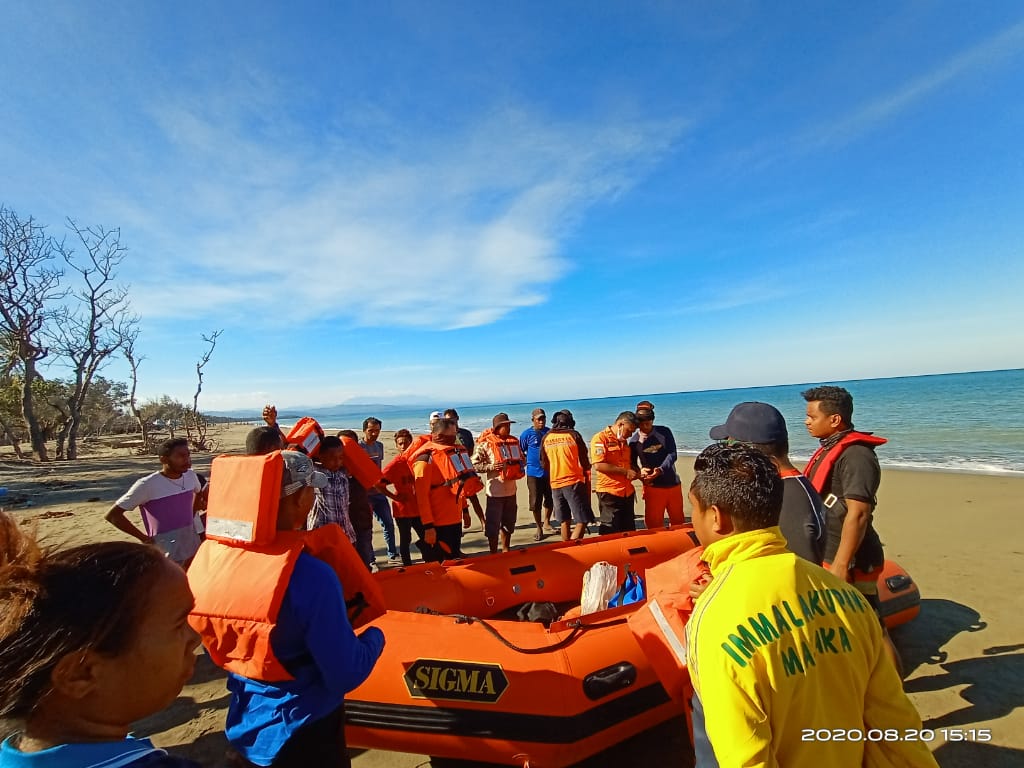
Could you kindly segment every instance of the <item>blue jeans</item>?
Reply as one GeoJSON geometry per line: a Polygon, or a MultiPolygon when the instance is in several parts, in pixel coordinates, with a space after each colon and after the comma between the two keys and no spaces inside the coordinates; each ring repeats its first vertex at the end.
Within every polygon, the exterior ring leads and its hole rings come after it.
{"type": "Polygon", "coordinates": [[[368,499],[375,516],[382,528],[388,557],[396,559],[399,555],[396,543],[394,522],[388,498],[382,494],[369,494],[368,499]]]}

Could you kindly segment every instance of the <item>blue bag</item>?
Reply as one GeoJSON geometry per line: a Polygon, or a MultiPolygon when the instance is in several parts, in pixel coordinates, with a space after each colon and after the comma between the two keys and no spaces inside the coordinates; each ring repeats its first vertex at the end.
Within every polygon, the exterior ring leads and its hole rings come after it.
{"type": "Polygon", "coordinates": [[[617,592],[609,602],[608,607],[611,608],[643,601],[646,597],[643,581],[635,571],[627,570],[625,578],[621,586],[617,592]]]}

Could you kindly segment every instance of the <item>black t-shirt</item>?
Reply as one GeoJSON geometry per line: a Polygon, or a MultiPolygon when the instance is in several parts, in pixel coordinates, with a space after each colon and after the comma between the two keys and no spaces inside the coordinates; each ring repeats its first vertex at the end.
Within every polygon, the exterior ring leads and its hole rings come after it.
{"type": "Polygon", "coordinates": [[[844,449],[835,463],[822,491],[822,496],[826,506],[826,517],[828,534],[824,560],[831,561],[837,553],[847,512],[846,500],[850,499],[871,504],[872,511],[862,543],[855,555],[855,565],[863,570],[880,567],[884,560],[881,542],[873,526],[873,513],[876,502],[876,496],[880,481],[880,469],[877,457],[872,447],[864,444],[853,444],[844,449]]]}
{"type": "Polygon", "coordinates": [[[825,542],[825,511],[820,498],[808,479],[803,474],[784,478],[783,487],[784,493],[779,525],[787,541],[788,549],[799,556],[818,565],[822,564],[825,542]]]}
{"type": "Polygon", "coordinates": [[[471,431],[465,428],[457,428],[456,441],[460,444],[472,455],[475,442],[471,431]]]}

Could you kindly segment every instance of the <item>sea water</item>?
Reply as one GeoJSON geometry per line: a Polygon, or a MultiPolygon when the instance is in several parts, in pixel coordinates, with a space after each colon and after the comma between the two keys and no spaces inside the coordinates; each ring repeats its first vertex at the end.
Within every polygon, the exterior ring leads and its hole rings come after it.
{"type": "Polygon", "coordinates": [[[347,428],[359,430],[364,416],[381,418],[385,431],[407,428],[416,433],[426,431],[429,411],[455,407],[460,413],[460,424],[477,434],[490,425],[492,416],[502,410],[518,423],[512,426],[515,435],[530,427],[530,412],[537,406],[545,408],[550,422],[553,412],[565,408],[572,410],[578,430],[587,441],[599,430],[612,423],[619,412],[633,409],[641,398],[654,402],[657,423],[671,427],[681,453],[694,455],[709,443],[708,429],[724,422],[733,405],[746,401],[770,402],[784,414],[789,428],[792,458],[806,461],[818,443],[804,429],[805,402],[799,393],[811,386],[829,383],[846,387],[854,397],[854,423],[859,430],[874,432],[890,441],[876,450],[882,465],[917,469],[999,474],[1024,473],[1024,369],[999,371],[799,384],[752,388],[655,394],[646,392],[607,398],[472,406],[443,402],[414,408],[391,406],[380,407],[350,406],[312,410],[303,414],[281,413],[284,424],[292,417],[312,414],[327,430],[347,428]]]}

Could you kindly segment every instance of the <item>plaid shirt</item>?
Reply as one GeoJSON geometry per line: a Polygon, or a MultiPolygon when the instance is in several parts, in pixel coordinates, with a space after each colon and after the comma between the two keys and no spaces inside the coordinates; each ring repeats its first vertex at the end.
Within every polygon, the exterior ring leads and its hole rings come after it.
{"type": "Polygon", "coordinates": [[[321,489],[317,489],[313,508],[309,514],[307,521],[307,528],[311,530],[330,523],[335,523],[340,525],[351,542],[355,543],[356,535],[349,516],[349,475],[343,470],[331,472],[319,465],[318,470],[324,472],[328,479],[328,485],[321,489]]]}

